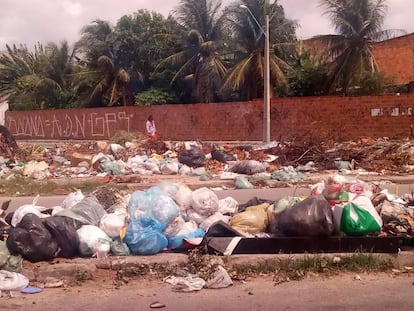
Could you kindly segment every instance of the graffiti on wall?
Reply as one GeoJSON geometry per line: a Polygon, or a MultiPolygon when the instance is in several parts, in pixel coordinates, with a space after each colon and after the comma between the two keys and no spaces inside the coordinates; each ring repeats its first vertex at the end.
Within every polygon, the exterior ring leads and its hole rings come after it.
{"type": "Polygon", "coordinates": [[[7,116],[6,120],[6,124],[10,132],[16,136],[29,136],[33,138],[75,138],[79,139],[92,138],[107,138],[113,136],[117,123],[122,122],[122,128],[129,132],[131,121],[133,114],[128,115],[124,110],[119,112],[91,113],[87,112],[79,114],[61,113],[53,113],[49,116],[33,114],[34,115],[27,114],[17,117],[11,116],[7,116]]]}

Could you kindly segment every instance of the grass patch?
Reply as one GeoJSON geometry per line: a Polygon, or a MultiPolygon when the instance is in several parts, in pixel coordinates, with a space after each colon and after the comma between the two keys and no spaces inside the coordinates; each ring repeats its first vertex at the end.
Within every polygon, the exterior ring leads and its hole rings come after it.
{"type": "Polygon", "coordinates": [[[52,193],[55,189],[60,188],[56,183],[49,180],[34,180],[30,178],[25,177],[21,175],[14,175],[14,177],[9,179],[0,179],[0,194],[3,195],[13,196],[17,194],[20,195],[29,195],[44,194],[48,194],[52,193]]]}
{"type": "Polygon", "coordinates": [[[305,255],[304,257],[296,258],[272,259],[259,261],[257,264],[235,265],[231,268],[230,275],[235,278],[243,278],[258,275],[269,275],[276,274],[287,279],[301,279],[309,273],[328,273],[351,272],[377,272],[388,271],[395,267],[395,263],[391,257],[387,256],[369,253],[357,253],[347,256],[305,255]]]}
{"type": "MultiPolygon", "coordinates": [[[[43,180],[36,180],[20,175],[14,175],[14,177],[9,179],[0,179],[0,195],[5,196],[30,196],[39,194],[42,195],[49,195],[54,194],[56,190],[63,190],[63,192],[72,192],[79,189],[85,194],[91,193],[100,187],[102,187],[102,183],[96,182],[90,182],[86,181],[82,182],[72,182],[69,180],[65,182],[57,182],[45,179],[43,180]]],[[[119,190],[123,190],[126,189],[126,185],[118,184],[106,184],[106,186],[110,186],[119,190]]]]}

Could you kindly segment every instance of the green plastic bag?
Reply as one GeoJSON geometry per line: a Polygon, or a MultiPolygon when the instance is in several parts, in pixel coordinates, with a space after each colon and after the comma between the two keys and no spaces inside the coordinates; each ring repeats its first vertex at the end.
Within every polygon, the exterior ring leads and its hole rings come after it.
{"type": "Polygon", "coordinates": [[[342,214],[340,227],[342,232],[350,236],[363,236],[361,235],[380,233],[382,224],[378,223],[373,214],[366,209],[360,207],[354,203],[350,202],[344,205],[342,214]]]}
{"type": "Polygon", "coordinates": [[[22,264],[23,260],[21,256],[20,255],[16,256],[10,254],[5,242],[4,241],[0,241],[0,270],[5,270],[11,272],[16,272],[20,273],[22,270],[22,264]]]}

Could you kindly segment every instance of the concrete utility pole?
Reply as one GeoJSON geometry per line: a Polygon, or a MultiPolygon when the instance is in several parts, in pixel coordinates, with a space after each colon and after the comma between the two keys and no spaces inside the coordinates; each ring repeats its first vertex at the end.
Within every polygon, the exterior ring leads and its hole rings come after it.
{"type": "Polygon", "coordinates": [[[270,110],[271,92],[270,69],[270,45],[269,16],[267,11],[268,9],[268,0],[264,2],[266,6],[265,25],[265,38],[264,65],[265,69],[264,80],[264,130],[263,141],[266,143],[270,142],[270,110]]]}

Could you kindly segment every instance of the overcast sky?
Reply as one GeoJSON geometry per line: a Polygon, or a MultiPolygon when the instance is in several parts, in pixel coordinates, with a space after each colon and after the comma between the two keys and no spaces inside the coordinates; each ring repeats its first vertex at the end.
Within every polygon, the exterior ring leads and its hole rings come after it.
{"type": "MultiPolygon", "coordinates": [[[[114,23],[123,15],[132,13],[140,9],[153,10],[166,15],[179,4],[179,0],[0,0],[1,7],[0,12],[0,49],[4,49],[5,44],[24,43],[31,47],[37,42],[45,43],[50,41],[57,42],[67,40],[72,43],[78,39],[81,28],[92,21],[99,18],[114,23]]],[[[300,25],[297,34],[300,39],[308,38],[314,35],[333,33],[329,20],[321,14],[322,10],[318,5],[319,0],[278,0],[284,6],[287,17],[298,21],[300,25]]],[[[387,17],[385,21],[384,29],[404,29],[409,33],[414,32],[413,14],[414,10],[414,0],[388,0],[389,8],[387,17]]],[[[223,4],[227,5],[234,0],[223,0],[223,4]]]]}

